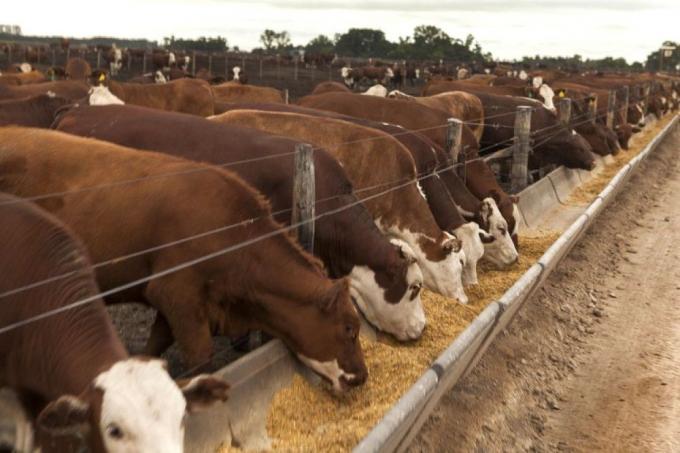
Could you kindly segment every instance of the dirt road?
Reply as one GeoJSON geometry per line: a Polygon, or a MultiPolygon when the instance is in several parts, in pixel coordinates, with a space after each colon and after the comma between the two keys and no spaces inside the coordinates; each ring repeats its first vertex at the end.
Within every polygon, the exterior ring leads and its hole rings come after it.
{"type": "Polygon", "coordinates": [[[475,370],[444,398],[411,447],[411,452],[472,451],[553,451],[680,452],[680,160],[680,129],[675,132],[643,165],[624,190],[527,305],[521,315],[490,349],[475,370]]]}

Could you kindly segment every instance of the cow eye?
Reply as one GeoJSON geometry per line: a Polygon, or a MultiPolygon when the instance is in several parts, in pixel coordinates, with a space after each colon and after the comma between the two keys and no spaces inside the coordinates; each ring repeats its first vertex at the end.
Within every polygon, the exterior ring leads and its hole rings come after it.
{"type": "Polygon", "coordinates": [[[345,331],[348,337],[352,340],[356,340],[357,336],[357,333],[353,326],[349,324],[348,323],[345,327],[345,331]]]}
{"type": "Polygon", "coordinates": [[[422,287],[422,284],[418,282],[410,286],[411,295],[410,296],[410,301],[411,301],[415,300],[419,293],[422,287]]]}
{"type": "Polygon", "coordinates": [[[116,424],[112,423],[107,426],[106,431],[107,436],[108,436],[113,439],[118,440],[122,439],[124,437],[124,433],[122,429],[116,424]]]}
{"type": "Polygon", "coordinates": [[[507,229],[503,227],[500,227],[498,228],[500,233],[502,234],[500,235],[505,235],[507,233],[507,229]]]}

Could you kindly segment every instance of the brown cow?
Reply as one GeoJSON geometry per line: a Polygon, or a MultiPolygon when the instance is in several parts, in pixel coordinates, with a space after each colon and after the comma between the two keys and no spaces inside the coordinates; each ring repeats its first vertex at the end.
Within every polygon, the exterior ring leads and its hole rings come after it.
{"type": "MultiPolygon", "coordinates": [[[[425,321],[419,294],[423,279],[410,247],[399,240],[399,249],[383,237],[367,210],[352,193],[352,186],[340,164],[322,148],[314,151],[315,178],[316,214],[321,216],[315,223],[313,252],[323,260],[330,275],[335,278],[349,276],[352,296],[370,323],[402,340],[416,339],[421,334],[425,321]]],[[[278,220],[290,225],[294,177],[294,151],[298,141],[268,134],[252,129],[221,124],[190,115],[129,106],[79,107],[62,115],[56,126],[61,131],[96,138],[135,148],[153,150],[202,162],[222,165],[233,162],[229,167],[270,199],[278,220]]]]}
{"type": "Polygon", "coordinates": [[[73,80],[87,80],[92,74],[92,69],[88,62],[81,58],[70,58],[67,63],[65,67],[65,73],[67,78],[73,80]]]}
{"type": "Polygon", "coordinates": [[[239,83],[229,82],[211,87],[216,102],[236,103],[237,102],[255,102],[278,103],[284,103],[284,99],[282,93],[278,90],[274,88],[250,85],[244,85],[239,83]]]}
{"type": "Polygon", "coordinates": [[[394,91],[388,94],[388,97],[396,99],[402,99],[414,101],[431,108],[446,112],[451,117],[456,118],[469,123],[468,125],[478,142],[480,142],[484,127],[484,112],[482,104],[478,97],[472,94],[462,91],[450,91],[430,96],[420,97],[411,96],[398,91],[394,91]]]}
{"type": "Polygon", "coordinates": [[[309,94],[314,95],[321,94],[329,92],[351,92],[346,86],[340,83],[332,81],[325,81],[316,85],[312,92],[309,94]]]}
{"type": "Polygon", "coordinates": [[[72,103],[69,100],[59,97],[44,94],[30,98],[15,100],[10,100],[0,101],[0,126],[14,125],[35,127],[48,128],[54,120],[55,112],[63,106],[72,103]]]}
{"type": "MultiPolygon", "coordinates": [[[[404,100],[382,98],[374,96],[365,96],[348,93],[336,93],[332,92],[320,95],[306,96],[299,101],[299,105],[311,108],[332,111],[355,117],[397,124],[412,131],[419,131],[440,146],[445,148],[446,136],[446,126],[449,116],[444,112],[404,100]]],[[[462,148],[468,158],[477,157],[479,146],[471,130],[464,125],[462,148]]]]}
{"type": "Polygon", "coordinates": [[[33,451],[33,443],[44,452],[80,451],[79,444],[94,452],[118,451],[115,445],[127,438],[126,446],[136,451],[155,452],[180,452],[183,447],[183,421],[186,411],[195,411],[219,400],[226,401],[228,385],[218,377],[201,375],[177,385],[169,376],[163,361],[141,357],[130,357],[116,332],[99,293],[86,251],[77,238],[57,219],[32,204],[6,194],[0,194],[0,251],[0,386],[13,389],[19,398],[20,425],[27,423],[35,427],[36,433],[28,426],[27,435],[14,447],[21,451],[33,451]]]}
{"type": "Polygon", "coordinates": [[[150,353],[159,354],[176,340],[189,367],[207,366],[213,353],[212,334],[243,335],[248,329],[260,329],[281,339],[307,364],[329,381],[337,391],[365,382],[367,374],[359,341],[359,318],[351,302],[347,280],[332,281],[325,276],[320,263],[301,249],[271,217],[269,206],[256,191],[228,171],[156,153],[145,153],[100,141],[72,136],[61,132],[9,127],[0,129],[0,141],[3,145],[0,167],[4,169],[0,190],[29,197],[42,197],[37,203],[56,214],[82,238],[95,262],[109,264],[98,268],[97,280],[104,291],[137,281],[144,282],[107,298],[107,302],[144,302],[156,308],[158,313],[147,348],[150,353]],[[176,271],[163,275],[157,274],[174,267],[176,271]]]}
{"type": "Polygon", "coordinates": [[[450,234],[440,229],[415,181],[416,173],[413,159],[405,148],[393,138],[383,132],[333,119],[288,113],[252,111],[233,111],[214,117],[215,121],[255,128],[272,133],[291,137],[326,148],[341,162],[357,192],[383,233],[400,238],[412,247],[423,273],[425,286],[445,296],[458,298],[463,303],[467,302],[461,282],[461,273],[464,262],[464,253],[460,253],[460,243],[450,234]]]}
{"type": "Polygon", "coordinates": [[[77,101],[87,96],[90,88],[87,83],[80,81],[57,81],[53,82],[49,82],[17,86],[6,86],[0,85],[0,100],[20,99],[32,97],[44,94],[51,94],[73,101],[77,101]]]}
{"type": "Polygon", "coordinates": [[[41,83],[47,81],[47,77],[42,72],[36,70],[25,73],[14,73],[4,74],[0,75],[0,85],[23,85],[41,83]]]}
{"type": "Polygon", "coordinates": [[[139,84],[118,82],[107,78],[104,83],[109,89],[111,93],[125,103],[163,110],[181,112],[206,117],[214,114],[213,96],[208,83],[204,81],[187,78],[183,78],[166,83],[156,84],[139,84]]]}
{"type": "Polygon", "coordinates": [[[421,134],[408,131],[400,126],[352,117],[332,112],[312,109],[293,105],[271,104],[230,104],[227,110],[259,110],[281,112],[289,112],[337,119],[383,131],[393,136],[410,152],[415,163],[420,180],[420,184],[432,213],[441,229],[454,234],[462,240],[466,260],[462,275],[463,285],[477,284],[476,265],[480,257],[502,269],[517,261],[517,252],[508,233],[513,230],[515,223],[512,217],[507,222],[495,206],[495,199],[487,198],[483,203],[472,195],[451,169],[451,160],[446,158],[442,149],[421,134]],[[490,228],[489,233],[464,222],[475,221],[480,228],[482,224],[490,228]],[[430,173],[433,177],[421,178],[430,173]],[[464,203],[462,207],[459,203],[459,197],[464,203]],[[456,204],[451,204],[451,196],[456,204]],[[469,196],[475,199],[470,202],[469,196]]]}

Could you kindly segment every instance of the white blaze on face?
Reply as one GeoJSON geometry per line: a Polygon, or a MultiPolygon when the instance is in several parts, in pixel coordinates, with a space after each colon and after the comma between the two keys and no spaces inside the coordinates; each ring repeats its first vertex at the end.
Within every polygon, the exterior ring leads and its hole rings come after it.
{"type": "Polygon", "coordinates": [[[107,452],[115,453],[124,452],[179,453],[183,451],[184,428],[183,423],[186,407],[185,398],[176,384],[170,377],[160,360],[149,360],[129,359],[116,363],[113,367],[97,376],[94,382],[95,387],[103,392],[102,401],[101,416],[99,421],[102,439],[107,452]]]}
{"type": "Polygon", "coordinates": [[[507,71],[506,74],[507,77],[513,77],[513,71],[507,71]]]}
{"type": "Polygon", "coordinates": [[[483,205],[481,213],[482,218],[486,221],[489,226],[488,232],[494,239],[492,242],[484,244],[485,252],[483,258],[502,270],[516,262],[519,256],[508,230],[507,222],[501,214],[494,199],[489,197],[482,201],[483,205]]]}
{"type": "Polygon", "coordinates": [[[122,100],[118,98],[109,91],[108,87],[101,85],[90,88],[89,93],[89,105],[121,105],[125,104],[122,100]]]}
{"type": "Polygon", "coordinates": [[[234,66],[232,70],[234,75],[233,80],[239,81],[240,80],[240,76],[241,68],[238,66],[234,66]]]}
{"type": "Polygon", "coordinates": [[[462,250],[464,251],[466,260],[462,272],[462,281],[465,286],[474,284],[478,284],[477,263],[482,257],[485,251],[484,246],[480,238],[480,228],[476,223],[472,222],[461,225],[459,228],[454,230],[455,235],[462,241],[462,250]]]}
{"type": "Polygon", "coordinates": [[[341,75],[343,79],[348,79],[350,76],[351,70],[352,69],[348,67],[344,67],[342,68],[341,69],[341,75]]]}
{"type": "Polygon", "coordinates": [[[157,70],[154,74],[154,82],[157,83],[165,83],[168,81],[162,72],[163,71],[157,70]]]}
{"type": "Polygon", "coordinates": [[[366,95],[368,95],[380,97],[386,97],[388,93],[388,91],[384,86],[380,84],[376,84],[368,89],[367,91],[361,94],[366,95]]]}
{"type": "Polygon", "coordinates": [[[350,380],[354,378],[354,374],[345,372],[339,365],[337,359],[321,362],[298,353],[297,355],[300,360],[307,366],[322,376],[326,378],[331,382],[333,388],[336,392],[340,392],[344,389],[341,383],[341,377],[350,380]]]}
{"type": "Polygon", "coordinates": [[[415,73],[416,79],[420,79],[420,73],[421,73],[420,69],[415,69],[415,73]]]}
{"type": "Polygon", "coordinates": [[[171,65],[175,64],[176,62],[176,57],[174,53],[173,52],[169,52],[168,57],[168,64],[171,65]]]}
{"type": "Polygon", "coordinates": [[[528,75],[526,71],[522,70],[521,70],[518,75],[519,79],[524,81],[528,79],[528,75]]]}
{"type": "MultiPolygon", "coordinates": [[[[378,227],[384,234],[401,239],[410,246],[421,270],[425,287],[446,297],[458,299],[462,303],[467,303],[468,299],[464,291],[462,283],[462,269],[466,260],[464,251],[451,251],[442,261],[432,261],[428,259],[426,254],[419,244],[419,239],[426,237],[419,233],[414,233],[407,229],[402,230],[395,226],[386,226],[381,224],[380,217],[375,222],[378,227]]],[[[448,243],[457,241],[451,234],[444,232],[448,243]]]]}
{"type": "Polygon", "coordinates": [[[534,89],[539,89],[543,83],[543,79],[541,76],[537,76],[532,78],[532,85],[534,89]]]}
{"type": "Polygon", "coordinates": [[[386,76],[385,76],[387,80],[388,80],[394,77],[394,73],[392,69],[391,68],[387,68],[386,71],[386,76]]]}
{"type": "Polygon", "coordinates": [[[28,73],[32,71],[32,67],[31,64],[25,62],[19,65],[21,72],[26,73],[28,73]]]}
{"type": "MultiPolygon", "coordinates": [[[[413,261],[408,268],[406,278],[407,289],[397,303],[389,303],[385,297],[385,290],[377,284],[374,272],[366,266],[355,266],[350,273],[350,292],[361,312],[368,322],[383,331],[391,334],[401,341],[406,341],[419,338],[425,326],[426,321],[419,292],[423,285],[423,278],[422,273],[417,263],[413,261]]],[[[416,259],[413,250],[405,242],[397,239],[391,239],[392,243],[400,247],[406,259],[416,259]]]]}
{"type": "Polygon", "coordinates": [[[556,109],[553,102],[554,92],[551,87],[547,84],[542,84],[539,89],[539,95],[543,98],[545,107],[555,113],[556,109]]]}
{"type": "Polygon", "coordinates": [[[488,68],[485,68],[484,71],[485,74],[489,75],[491,72],[492,71],[488,68]]]}

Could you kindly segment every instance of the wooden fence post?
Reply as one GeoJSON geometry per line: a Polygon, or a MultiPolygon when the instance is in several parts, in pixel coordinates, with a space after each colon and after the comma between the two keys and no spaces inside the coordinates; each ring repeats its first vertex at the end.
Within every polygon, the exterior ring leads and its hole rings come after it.
{"type": "Polygon", "coordinates": [[[298,79],[298,64],[297,59],[294,59],[294,80],[297,81],[298,79]]]}
{"type": "Polygon", "coordinates": [[[225,79],[227,79],[228,81],[229,75],[228,59],[228,55],[225,51],[224,56],[224,71],[225,79]]]}
{"type": "Polygon", "coordinates": [[[528,184],[528,161],[530,150],[530,133],[532,108],[528,106],[518,106],[515,118],[514,131],[515,136],[514,140],[512,160],[511,179],[511,193],[517,193],[524,189],[528,184]]]}
{"type": "Polygon", "coordinates": [[[8,65],[11,65],[12,63],[12,48],[13,44],[11,43],[9,44],[8,45],[8,65]]]}
{"type": "Polygon", "coordinates": [[[196,50],[192,51],[192,75],[195,76],[196,72],[196,50]]]}
{"type": "Polygon", "coordinates": [[[142,66],[142,74],[146,74],[147,70],[147,54],[146,49],[143,53],[142,66]]]}
{"type": "Polygon", "coordinates": [[[277,54],[277,75],[276,77],[278,81],[281,77],[281,68],[280,59],[280,55],[277,54]]]}
{"type": "Polygon", "coordinates": [[[36,50],[37,52],[37,64],[40,64],[41,54],[41,46],[37,46],[36,50]]]}
{"type": "Polygon", "coordinates": [[[628,113],[629,101],[630,91],[629,86],[624,86],[623,89],[623,96],[621,101],[623,122],[625,125],[627,122],[628,113]]]}
{"type": "Polygon", "coordinates": [[[559,119],[560,123],[567,127],[570,127],[571,117],[571,110],[572,104],[570,98],[561,98],[558,105],[559,119]]]}
{"type": "Polygon", "coordinates": [[[598,98],[597,94],[593,93],[589,93],[590,100],[588,106],[588,119],[593,123],[596,121],[597,117],[598,102],[598,98]]]}
{"type": "Polygon", "coordinates": [[[649,99],[651,88],[649,83],[645,83],[643,87],[644,109],[645,115],[645,117],[648,111],[649,102],[649,99]]]}
{"type": "Polygon", "coordinates": [[[246,70],[246,58],[244,54],[242,57],[242,62],[241,69],[243,73],[247,73],[246,70]]]}
{"type": "Polygon", "coordinates": [[[284,89],[284,100],[285,104],[289,104],[289,91],[286,87],[286,89],[284,89]]]}
{"type": "Polygon", "coordinates": [[[259,79],[262,80],[263,78],[263,60],[261,56],[260,55],[259,62],[259,79]]]}
{"type": "Polygon", "coordinates": [[[70,58],[70,47],[68,47],[66,51],[66,61],[67,63],[70,58]]]}
{"type": "Polygon", "coordinates": [[[315,228],[313,219],[315,215],[315,171],[313,157],[313,149],[311,145],[307,144],[297,144],[295,150],[294,166],[295,170],[294,176],[293,199],[291,224],[303,223],[297,227],[297,233],[298,239],[303,248],[311,253],[313,249],[315,228]]]}
{"type": "Polygon", "coordinates": [[[208,73],[211,74],[212,74],[212,63],[213,57],[211,52],[208,57],[208,73]]]}
{"type": "Polygon", "coordinates": [[[102,54],[101,53],[101,49],[98,49],[97,52],[97,69],[101,68],[101,58],[102,54]]]}
{"type": "Polygon", "coordinates": [[[56,51],[54,48],[51,50],[52,56],[52,62],[51,66],[56,66],[56,51]]]}
{"type": "Polygon", "coordinates": [[[465,176],[465,161],[464,154],[461,150],[462,136],[462,129],[463,125],[461,120],[454,118],[449,118],[447,121],[446,151],[451,158],[452,165],[454,165],[453,170],[464,178],[465,176]],[[463,160],[463,165],[457,165],[463,160]]]}
{"type": "Polygon", "coordinates": [[[609,90],[606,120],[606,124],[610,129],[614,129],[614,116],[616,108],[616,90],[609,90]]]}

